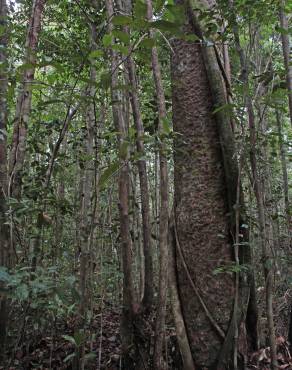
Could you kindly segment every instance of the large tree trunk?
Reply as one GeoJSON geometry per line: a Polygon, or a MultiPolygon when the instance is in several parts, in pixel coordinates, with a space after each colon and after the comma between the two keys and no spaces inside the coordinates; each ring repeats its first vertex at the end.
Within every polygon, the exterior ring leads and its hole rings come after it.
{"type": "MultiPolygon", "coordinates": [[[[202,298],[216,323],[223,331],[227,332],[233,309],[234,281],[232,275],[225,273],[214,275],[214,270],[233,264],[232,247],[229,231],[229,222],[225,178],[217,124],[212,113],[214,109],[211,99],[211,93],[203,60],[201,45],[180,40],[174,43],[174,52],[172,62],[173,100],[173,109],[174,129],[177,134],[175,144],[175,214],[177,230],[180,245],[191,276],[202,298]]],[[[215,364],[222,345],[222,340],[204,311],[200,302],[195,294],[190,295],[192,288],[182,262],[178,259],[178,269],[179,289],[191,347],[196,364],[201,367],[210,367],[215,364]]]]}
{"type": "MultiPolygon", "coordinates": [[[[191,349],[197,368],[226,368],[232,361],[237,368],[237,357],[245,355],[244,343],[245,339],[240,324],[245,317],[249,294],[249,289],[239,273],[232,274],[232,268],[239,263],[239,257],[248,258],[248,253],[244,255],[238,246],[243,240],[239,238],[240,220],[238,209],[242,203],[238,170],[235,159],[235,152],[230,121],[224,113],[213,114],[214,109],[225,104],[225,92],[213,49],[208,48],[198,42],[188,42],[176,39],[173,44],[172,71],[173,95],[173,111],[174,131],[178,133],[175,137],[175,225],[177,232],[177,254],[178,286],[191,349]]],[[[195,31],[198,37],[202,38],[202,31],[193,12],[189,8],[190,22],[185,28],[185,32],[195,31]]]]}

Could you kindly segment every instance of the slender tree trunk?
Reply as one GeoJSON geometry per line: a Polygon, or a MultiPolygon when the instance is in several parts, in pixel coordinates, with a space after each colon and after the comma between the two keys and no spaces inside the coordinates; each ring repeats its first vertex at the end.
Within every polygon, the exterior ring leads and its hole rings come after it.
{"type": "MultiPolygon", "coordinates": [[[[145,264],[145,282],[143,299],[142,301],[143,305],[146,309],[151,307],[153,303],[153,276],[152,255],[151,236],[150,213],[150,206],[148,182],[146,159],[138,159],[138,166],[140,186],[141,195],[142,215],[143,237],[143,245],[145,264]]],[[[129,80],[132,87],[130,92],[133,115],[135,126],[137,133],[136,145],[138,154],[142,157],[145,155],[143,137],[144,139],[144,131],[138,96],[137,82],[134,62],[131,56],[128,60],[127,66],[129,75],[129,80]]]]}
{"type": "MultiPolygon", "coordinates": [[[[44,192],[48,190],[50,183],[54,167],[55,161],[62,143],[66,135],[69,125],[77,112],[77,108],[72,109],[68,108],[64,122],[58,138],[52,152],[45,178],[42,190],[44,194],[44,192]]],[[[41,237],[43,229],[44,224],[44,220],[43,215],[46,210],[46,205],[44,202],[42,211],[38,214],[36,222],[36,233],[32,242],[32,249],[33,253],[31,267],[33,273],[36,269],[41,247],[41,237]]]]}
{"type": "MultiPolygon", "coordinates": [[[[9,233],[8,226],[5,224],[6,220],[6,214],[7,207],[6,203],[7,191],[7,158],[6,147],[7,133],[6,131],[8,110],[7,105],[8,79],[8,73],[7,48],[8,43],[7,26],[7,7],[6,0],[0,0],[0,24],[2,31],[0,37],[0,267],[5,267],[9,268],[11,264],[11,255],[9,239],[9,233]]],[[[0,303],[0,362],[4,356],[5,350],[7,319],[7,301],[5,296],[1,294],[0,303]]]]}
{"type": "MultiPolygon", "coordinates": [[[[252,173],[253,185],[257,206],[258,218],[260,234],[260,240],[262,253],[265,282],[265,292],[267,316],[268,324],[269,338],[271,350],[271,365],[273,370],[277,369],[277,360],[276,345],[275,330],[273,312],[273,271],[270,253],[269,241],[267,237],[266,222],[264,198],[264,192],[263,184],[259,170],[258,162],[256,153],[257,143],[257,137],[255,117],[252,100],[249,92],[249,72],[245,54],[241,46],[240,41],[237,22],[235,13],[233,13],[233,31],[237,52],[240,60],[242,81],[244,85],[245,103],[248,117],[250,148],[250,160],[252,173]]],[[[230,5],[233,12],[234,10],[233,1],[230,0],[230,5]]]]}
{"type": "MultiPolygon", "coordinates": [[[[55,215],[55,229],[54,227],[55,240],[54,244],[52,246],[51,257],[52,255],[52,262],[55,267],[56,264],[60,257],[60,249],[63,238],[64,225],[64,221],[63,216],[58,210],[55,215]]],[[[65,199],[65,174],[63,173],[60,178],[57,187],[56,192],[59,204],[60,202],[62,205],[65,199]]],[[[67,138],[65,137],[63,144],[60,151],[64,155],[66,154],[67,150],[67,138]]]]}
{"type": "Polygon", "coordinates": [[[284,142],[283,138],[282,127],[281,119],[280,115],[278,111],[276,111],[276,117],[277,129],[278,133],[279,147],[281,162],[282,171],[283,183],[284,199],[285,209],[288,227],[288,229],[291,221],[290,209],[289,194],[288,172],[287,171],[286,151],[284,142]]]}
{"type": "Polygon", "coordinates": [[[177,283],[176,259],[175,255],[176,245],[176,232],[174,218],[174,214],[172,213],[169,225],[169,287],[171,298],[171,306],[176,329],[177,339],[183,363],[183,370],[195,370],[195,366],[193,360],[189,342],[186,328],[183,316],[183,311],[181,305],[177,283]]]}
{"type": "Polygon", "coordinates": [[[34,0],[32,7],[31,16],[29,22],[26,39],[25,50],[24,64],[27,65],[23,74],[21,85],[17,100],[16,111],[14,122],[12,144],[9,161],[9,194],[16,198],[20,198],[22,173],[25,157],[27,130],[31,108],[32,92],[32,84],[34,80],[35,67],[37,59],[36,55],[40,32],[42,15],[44,8],[45,0],[34,0]]]}
{"type": "MultiPolygon", "coordinates": [[[[88,307],[88,277],[90,265],[92,260],[91,235],[91,226],[94,209],[92,201],[95,171],[94,164],[94,154],[95,132],[96,120],[94,99],[96,92],[95,81],[96,83],[96,69],[93,62],[90,68],[90,84],[86,96],[87,100],[85,114],[86,130],[84,144],[84,150],[85,160],[82,164],[83,168],[81,183],[82,181],[81,190],[81,228],[81,264],[83,267],[83,271],[80,271],[81,283],[81,291],[80,314],[84,318],[86,307],[88,307]]],[[[91,24],[90,37],[91,49],[92,51],[96,50],[96,32],[95,25],[91,24]]]]}
{"type": "Polygon", "coordinates": [[[285,0],[281,0],[280,3],[280,9],[279,13],[280,21],[281,28],[283,29],[281,33],[282,45],[283,54],[285,70],[286,70],[286,76],[288,95],[289,109],[290,121],[292,126],[292,69],[290,57],[290,48],[289,33],[288,22],[287,17],[285,13],[285,8],[286,2],[285,0]]]}
{"type": "MultiPolygon", "coordinates": [[[[285,241],[285,247],[287,255],[290,255],[291,248],[290,243],[291,238],[290,237],[289,232],[291,225],[290,203],[289,194],[289,188],[288,177],[286,157],[286,151],[284,142],[283,137],[281,120],[280,113],[276,110],[276,119],[277,125],[280,154],[282,170],[283,184],[284,196],[284,200],[285,210],[287,222],[287,231],[288,237],[287,244],[285,241]]],[[[288,329],[288,339],[291,344],[292,342],[292,306],[291,304],[290,309],[289,319],[290,321],[288,329]]]]}
{"type": "MultiPolygon", "coordinates": [[[[121,95],[118,86],[119,81],[118,72],[119,58],[117,52],[112,48],[110,53],[111,59],[111,92],[113,119],[118,134],[119,152],[121,166],[119,176],[118,190],[119,198],[120,228],[122,253],[123,271],[123,305],[121,329],[124,364],[125,368],[131,368],[132,362],[130,356],[130,351],[133,344],[133,325],[134,303],[134,292],[132,268],[132,242],[130,234],[129,215],[129,157],[126,139],[127,135],[126,128],[121,101],[121,95]]],[[[109,20],[108,25],[108,31],[110,34],[113,30],[113,26],[111,20],[114,14],[113,4],[113,0],[106,0],[107,15],[109,20]]]]}
{"type": "MultiPolygon", "coordinates": [[[[136,132],[136,146],[138,154],[142,159],[138,159],[138,165],[140,188],[141,195],[142,217],[143,239],[144,263],[144,292],[142,300],[143,309],[149,310],[153,303],[153,264],[151,238],[150,207],[149,186],[148,181],[146,160],[142,158],[145,156],[144,143],[144,130],[142,118],[138,93],[136,70],[135,64],[132,56],[130,55],[127,59],[126,64],[129,78],[129,82],[131,86],[130,94],[130,98],[136,132]]],[[[131,1],[126,1],[125,4],[124,9],[129,15],[131,12],[131,1]]],[[[124,31],[130,35],[130,31],[128,27],[124,27],[124,31]]]]}
{"type": "MultiPolygon", "coordinates": [[[[86,323],[87,312],[90,308],[91,286],[92,269],[94,261],[94,256],[92,248],[93,240],[93,225],[96,215],[96,206],[98,202],[97,195],[97,189],[94,188],[96,184],[96,169],[94,161],[96,160],[95,136],[96,134],[96,115],[95,108],[96,82],[97,72],[93,61],[90,67],[90,82],[86,94],[86,104],[85,115],[86,129],[84,141],[84,149],[83,151],[85,158],[82,162],[81,192],[80,239],[80,288],[81,296],[79,309],[80,319],[80,326],[83,330],[86,323]]],[[[96,27],[94,23],[90,23],[89,27],[91,51],[97,50],[96,39],[96,27]]],[[[81,356],[80,361],[80,369],[83,370],[85,365],[84,360],[84,345],[82,345],[79,352],[81,356]]]]}
{"type": "MultiPolygon", "coordinates": [[[[160,258],[159,281],[159,288],[157,314],[155,331],[154,366],[154,370],[160,370],[165,368],[162,351],[164,341],[166,308],[168,272],[168,219],[169,215],[168,192],[168,179],[167,156],[167,149],[165,144],[163,141],[164,130],[163,129],[166,118],[166,111],[165,98],[159,61],[157,48],[153,46],[151,53],[152,67],[155,86],[159,120],[158,128],[158,132],[160,136],[159,155],[160,183],[160,203],[159,226],[159,242],[160,258]]],[[[152,0],[146,0],[147,10],[147,20],[152,22],[153,16],[152,0]]],[[[154,36],[152,29],[150,32],[150,36],[154,36]]]]}
{"type": "Polygon", "coordinates": [[[258,218],[260,234],[260,239],[262,252],[265,281],[266,304],[270,345],[271,347],[272,369],[277,369],[277,363],[275,330],[273,314],[273,270],[271,266],[271,258],[268,243],[266,227],[265,207],[264,200],[263,187],[260,178],[256,153],[256,134],[255,119],[251,101],[249,97],[247,97],[247,105],[250,136],[250,157],[253,176],[254,190],[257,204],[258,218]]]}

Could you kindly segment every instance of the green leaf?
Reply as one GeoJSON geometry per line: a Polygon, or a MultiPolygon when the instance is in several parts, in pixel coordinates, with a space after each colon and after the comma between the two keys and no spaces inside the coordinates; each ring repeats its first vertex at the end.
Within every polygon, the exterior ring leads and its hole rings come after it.
{"type": "Polygon", "coordinates": [[[129,52],[128,48],[122,45],[116,44],[112,46],[113,50],[115,50],[119,52],[124,55],[128,55],[129,53],[129,52]]]}
{"type": "Polygon", "coordinates": [[[50,99],[52,100],[43,101],[41,104],[42,107],[54,104],[64,103],[64,101],[57,99],[50,99]]]}
{"type": "Polygon", "coordinates": [[[157,21],[151,22],[150,21],[151,27],[159,29],[159,30],[171,32],[171,33],[179,31],[179,25],[178,25],[175,23],[169,21],[163,20],[159,20],[157,21]]]}
{"type": "Polygon", "coordinates": [[[146,38],[142,40],[139,46],[143,48],[144,47],[151,49],[156,45],[154,44],[156,44],[154,39],[152,38],[146,38]]]}
{"type": "Polygon", "coordinates": [[[0,25],[0,36],[4,35],[7,31],[5,26],[4,25],[0,25]]]}
{"type": "Polygon", "coordinates": [[[212,113],[215,114],[221,111],[223,111],[231,113],[233,109],[236,106],[233,104],[228,103],[230,104],[225,104],[221,106],[216,108],[212,113]]]}
{"type": "Polygon", "coordinates": [[[156,12],[158,12],[162,11],[165,1],[166,0],[156,0],[153,2],[153,6],[156,12]]]}
{"type": "Polygon", "coordinates": [[[32,69],[36,66],[35,65],[31,63],[24,63],[17,68],[17,72],[22,73],[27,70],[32,69]]]}
{"type": "Polygon", "coordinates": [[[110,34],[105,34],[103,37],[102,41],[104,46],[107,47],[109,47],[111,45],[113,38],[114,37],[110,34]]]}
{"type": "Polygon", "coordinates": [[[164,133],[168,135],[169,134],[171,133],[171,125],[169,120],[165,117],[163,118],[162,119],[162,125],[164,133]]]}
{"type": "Polygon", "coordinates": [[[95,50],[91,52],[88,56],[89,59],[93,59],[102,57],[103,55],[103,51],[101,50],[95,50]]]}
{"type": "Polygon", "coordinates": [[[107,168],[101,175],[99,179],[99,187],[102,188],[108,181],[118,170],[120,165],[118,161],[114,162],[108,167],[107,168]]]}
{"type": "Polygon", "coordinates": [[[113,90],[124,91],[130,91],[132,90],[132,86],[133,85],[120,83],[116,85],[113,89],[113,90]]]}
{"type": "Polygon", "coordinates": [[[125,141],[121,144],[120,148],[119,153],[120,158],[123,160],[125,160],[127,156],[128,152],[129,142],[125,141]]]}
{"type": "Polygon", "coordinates": [[[138,19],[138,18],[133,21],[133,23],[132,28],[136,30],[141,31],[149,30],[149,29],[151,26],[151,22],[150,22],[143,18],[138,19]]]}
{"type": "Polygon", "coordinates": [[[68,357],[67,355],[63,361],[65,363],[73,359],[76,355],[75,353],[72,353],[68,355],[68,357]]]}
{"type": "Polygon", "coordinates": [[[62,335],[63,338],[74,345],[75,346],[77,347],[77,344],[74,337],[67,335],[62,335]]]}
{"type": "Polygon", "coordinates": [[[183,35],[183,39],[186,41],[190,41],[191,42],[200,40],[198,36],[194,34],[189,34],[184,36],[183,35]]]}
{"type": "Polygon", "coordinates": [[[16,289],[15,293],[17,298],[20,300],[26,300],[29,296],[29,290],[27,285],[25,284],[20,284],[16,289]]]}
{"type": "Polygon", "coordinates": [[[11,278],[10,274],[7,272],[7,268],[2,266],[0,268],[0,281],[5,282],[9,282],[11,278]]]}
{"type": "Polygon", "coordinates": [[[74,333],[74,336],[75,342],[77,346],[77,347],[81,347],[79,346],[84,343],[85,339],[85,335],[84,331],[80,330],[80,331],[74,333]]]}
{"type": "Polygon", "coordinates": [[[135,19],[140,18],[144,18],[146,17],[147,7],[145,2],[141,0],[136,0],[134,7],[133,14],[135,19]]]}
{"type": "Polygon", "coordinates": [[[104,73],[102,73],[100,77],[100,85],[106,88],[110,87],[111,83],[111,74],[106,72],[104,73]]]}
{"type": "Polygon", "coordinates": [[[289,35],[289,30],[286,29],[279,26],[278,26],[274,29],[276,29],[276,31],[280,33],[285,35],[289,35]]]}
{"type": "Polygon", "coordinates": [[[183,6],[181,5],[169,4],[166,6],[166,10],[164,14],[164,19],[168,21],[177,23],[177,25],[183,25],[185,21],[185,11],[183,6]]]}
{"type": "Polygon", "coordinates": [[[132,22],[132,18],[128,16],[118,15],[116,16],[114,16],[112,20],[113,25],[118,25],[116,26],[121,25],[121,26],[124,25],[130,25],[132,22]]]}
{"type": "Polygon", "coordinates": [[[95,359],[97,355],[95,354],[97,353],[91,352],[89,353],[84,355],[84,359],[85,361],[89,361],[95,359]]]}
{"type": "Polygon", "coordinates": [[[123,43],[128,45],[130,42],[130,37],[128,33],[118,30],[114,30],[112,34],[114,34],[112,35],[123,42],[123,43]]]}

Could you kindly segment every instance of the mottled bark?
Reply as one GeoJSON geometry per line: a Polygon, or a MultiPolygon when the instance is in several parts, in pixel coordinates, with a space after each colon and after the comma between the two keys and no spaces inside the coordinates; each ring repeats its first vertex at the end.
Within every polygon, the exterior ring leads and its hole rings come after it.
{"type": "Polygon", "coordinates": [[[12,144],[9,161],[9,194],[14,197],[19,198],[21,190],[21,173],[23,168],[25,157],[27,130],[31,108],[32,92],[32,84],[34,80],[35,67],[37,59],[36,55],[40,32],[42,15],[44,8],[45,0],[34,0],[32,7],[31,16],[29,22],[26,39],[24,63],[25,67],[23,74],[19,92],[17,100],[13,131],[12,144]]]}
{"type": "MultiPolygon", "coordinates": [[[[202,54],[202,46],[198,43],[192,43],[177,39],[173,44],[174,54],[172,60],[173,101],[173,115],[174,129],[178,134],[175,141],[175,216],[179,241],[190,272],[195,284],[214,319],[223,331],[227,332],[233,308],[234,280],[231,275],[224,273],[215,276],[214,271],[222,266],[227,267],[233,264],[232,247],[229,232],[230,221],[228,215],[228,201],[218,129],[215,118],[212,113],[214,109],[211,98],[211,93],[202,54]]],[[[178,258],[178,285],[191,348],[196,365],[200,367],[210,367],[215,364],[222,345],[222,339],[218,336],[196,296],[190,299],[190,282],[178,258]]]]}
{"type": "MultiPolygon", "coordinates": [[[[173,104],[174,129],[183,135],[177,135],[175,143],[175,213],[179,242],[187,265],[188,275],[183,262],[178,258],[178,271],[179,287],[185,320],[195,363],[199,366],[225,368],[232,360],[236,367],[238,349],[234,350],[234,345],[239,346],[239,341],[245,340],[243,333],[238,333],[240,324],[245,318],[249,295],[249,285],[246,274],[236,274],[236,285],[233,276],[223,273],[215,278],[213,274],[217,268],[223,267],[228,270],[235,263],[233,245],[237,246],[246,240],[240,239],[240,243],[236,242],[236,222],[238,232],[242,219],[237,210],[243,202],[239,184],[239,173],[236,161],[236,154],[230,119],[222,110],[213,115],[213,110],[226,104],[226,94],[220,67],[217,62],[215,48],[205,47],[204,43],[191,43],[176,39],[173,45],[174,53],[172,60],[173,104]],[[189,285],[195,286],[198,293],[191,301],[188,294],[189,285]],[[214,301],[221,302],[216,307],[214,301]]],[[[185,27],[185,32],[195,32],[200,39],[204,39],[203,33],[190,6],[187,6],[190,23],[185,27]]],[[[246,263],[250,256],[239,248],[235,258],[237,264],[246,263]]]]}
{"type": "MultiPolygon", "coordinates": [[[[162,352],[164,340],[166,309],[168,273],[168,219],[169,215],[168,192],[168,176],[167,155],[166,153],[167,149],[163,140],[164,131],[163,126],[163,122],[166,118],[166,110],[164,90],[163,88],[161,70],[158,55],[158,49],[154,46],[151,51],[151,61],[156,92],[156,96],[158,109],[158,132],[160,136],[159,155],[160,182],[159,186],[160,192],[159,234],[159,249],[160,253],[159,262],[159,288],[155,335],[155,343],[153,363],[155,370],[160,370],[164,368],[164,362],[162,352]]],[[[152,0],[146,0],[147,12],[147,20],[152,22],[153,16],[152,0]]],[[[152,30],[150,30],[150,36],[154,35],[152,30]]]]}

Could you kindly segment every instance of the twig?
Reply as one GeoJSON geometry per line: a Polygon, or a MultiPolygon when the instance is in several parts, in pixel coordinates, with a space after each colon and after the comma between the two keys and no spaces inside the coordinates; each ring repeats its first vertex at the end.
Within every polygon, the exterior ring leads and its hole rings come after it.
{"type": "Polygon", "coordinates": [[[231,96],[232,96],[232,91],[229,80],[226,74],[225,68],[220,57],[218,50],[215,43],[214,43],[213,47],[215,52],[215,54],[217,61],[219,67],[223,78],[225,83],[227,93],[231,96]]]}

